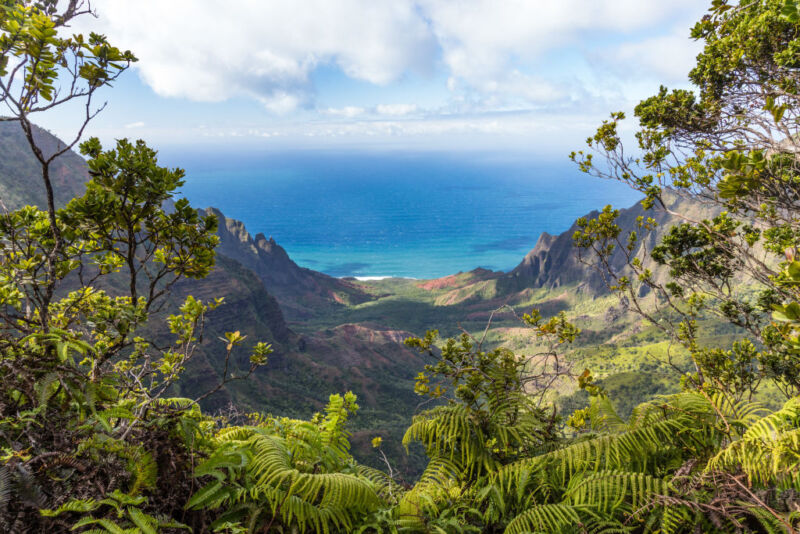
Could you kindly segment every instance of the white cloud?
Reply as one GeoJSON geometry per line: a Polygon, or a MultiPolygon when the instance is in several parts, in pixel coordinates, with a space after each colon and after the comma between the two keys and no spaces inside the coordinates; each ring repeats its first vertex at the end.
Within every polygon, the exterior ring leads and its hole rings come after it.
{"type": "Polygon", "coordinates": [[[377,144],[388,139],[417,139],[423,142],[431,142],[431,147],[442,147],[451,141],[453,136],[496,136],[496,141],[505,144],[509,139],[518,138],[518,142],[550,143],[557,139],[563,139],[565,134],[575,134],[578,143],[585,137],[584,132],[596,124],[599,119],[581,114],[569,115],[558,115],[551,113],[536,113],[506,114],[501,113],[468,116],[430,115],[413,118],[406,117],[377,119],[371,116],[361,119],[342,118],[328,122],[288,123],[269,128],[233,127],[210,130],[206,129],[182,130],[178,136],[190,138],[197,135],[209,138],[227,137],[261,139],[266,138],[272,141],[279,138],[290,144],[301,138],[310,138],[322,140],[360,143],[370,139],[377,144]]]}
{"type": "Polygon", "coordinates": [[[688,32],[686,28],[680,28],[669,35],[659,36],[641,41],[621,44],[608,52],[605,63],[611,65],[620,76],[627,77],[646,75],[652,75],[667,82],[681,82],[687,80],[687,75],[695,63],[696,56],[702,51],[702,44],[688,38],[688,32]]]}
{"type": "Polygon", "coordinates": [[[359,116],[364,114],[366,110],[364,108],[355,106],[346,106],[342,108],[328,108],[322,111],[322,113],[328,115],[336,117],[340,117],[351,118],[359,116]]]}
{"type": "MultiPolygon", "coordinates": [[[[495,77],[473,79],[464,85],[468,91],[472,91],[473,97],[480,107],[497,110],[512,109],[534,105],[551,105],[561,101],[569,100],[571,95],[571,89],[561,84],[525,74],[516,69],[512,69],[508,72],[500,74],[495,77]]],[[[456,91],[459,86],[451,84],[456,91]]]]}
{"type": "Polygon", "coordinates": [[[471,81],[484,81],[488,78],[502,78],[514,61],[528,62],[536,60],[551,50],[576,41],[588,38],[590,33],[616,33],[637,31],[661,24],[673,16],[698,11],[698,0],[672,0],[668,2],[633,0],[560,0],[556,2],[536,2],[528,0],[465,0],[458,2],[447,0],[420,0],[430,18],[433,29],[443,49],[443,57],[453,75],[471,81]]]}
{"type": "Polygon", "coordinates": [[[323,115],[335,118],[354,119],[366,116],[385,116],[398,117],[410,115],[420,110],[416,104],[380,104],[373,107],[367,108],[359,106],[346,106],[338,108],[326,108],[317,110],[323,115]]]}
{"type": "Polygon", "coordinates": [[[100,0],[94,4],[101,18],[84,22],[94,29],[98,26],[120,47],[132,49],[141,60],[137,67],[142,78],[158,95],[204,101],[220,101],[238,95],[250,95],[260,100],[269,108],[284,111],[307,102],[310,94],[309,73],[320,64],[335,64],[349,77],[377,84],[386,84],[411,71],[431,70],[435,44],[426,24],[410,1],[376,2],[369,0],[306,0],[301,3],[291,0],[234,0],[223,3],[212,0],[138,0],[100,0]]]}
{"type": "Polygon", "coordinates": [[[301,95],[296,94],[283,90],[275,90],[267,95],[259,95],[257,98],[267,109],[277,114],[286,114],[293,111],[300,106],[304,99],[301,95]]]}
{"type": "Polygon", "coordinates": [[[145,123],[141,121],[131,123],[123,125],[125,129],[134,129],[143,128],[145,125],[145,123]]]}
{"type": "Polygon", "coordinates": [[[534,69],[559,48],[605,38],[648,31],[653,37],[638,43],[622,45],[609,54],[615,64],[640,64],[654,74],[675,75],[684,65],[688,44],[678,35],[659,36],[660,29],[677,19],[695,18],[702,14],[705,3],[694,0],[647,1],[637,0],[560,0],[556,2],[527,0],[304,0],[230,0],[224,3],[213,0],[97,0],[95,6],[101,18],[86,23],[110,36],[117,45],[134,50],[141,60],[137,67],[141,77],[158,95],[204,101],[219,101],[242,95],[254,97],[275,113],[286,113],[300,107],[313,105],[314,95],[310,74],[321,65],[335,65],[348,77],[379,85],[388,84],[412,72],[427,72],[444,67],[450,89],[474,94],[468,97],[489,105],[512,106],[517,103],[546,104],[568,97],[562,81],[534,69]],[[665,48],[679,53],[662,54],[665,48]]]}
{"type": "Polygon", "coordinates": [[[375,107],[376,114],[390,116],[403,116],[412,114],[418,111],[419,107],[415,104],[382,104],[375,107]]]}

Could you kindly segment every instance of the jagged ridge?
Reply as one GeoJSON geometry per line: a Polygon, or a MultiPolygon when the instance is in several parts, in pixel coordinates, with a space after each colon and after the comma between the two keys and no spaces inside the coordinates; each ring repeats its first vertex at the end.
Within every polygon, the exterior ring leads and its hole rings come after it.
{"type": "Polygon", "coordinates": [[[208,208],[206,212],[217,216],[220,224],[218,252],[234,259],[257,274],[269,292],[275,296],[288,316],[293,319],[303,319],[329,311],[332,306],[365,302],[371,298],[361,287],[351,282],[298,266],[271,236],[268,240],[261,232],[253,238],[241,221],[225,217],[217,208],[208,208]]]}

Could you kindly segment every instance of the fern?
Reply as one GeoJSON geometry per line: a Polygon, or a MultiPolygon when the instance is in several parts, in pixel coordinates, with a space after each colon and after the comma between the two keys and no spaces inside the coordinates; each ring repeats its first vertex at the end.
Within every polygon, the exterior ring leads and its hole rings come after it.
{"type": "Polygon", "coordinates": [[[9,501],[13,492],[13,487],[14,481],[12,472],[8,466],[2,465],[4,466],[0,466],[0,509],[5,508],[9,501]]]}
{"type": "Polygon", "coordinates": [[[463,404],[450,404],[434,408],[415,416],[403,439],[406,450],[412,441],[420,441],[425,447],[430,457],[447,458],[452,462],[459,464],[469,477],[491,472],[523,450],[530,450],[542,442],[542,423],[538,413],[531,406],[530,399],[506,394],[502,401],[491,402],[489,413],[478,411],[463,404]]]}
{"type": "Polygon", "coordinates": [[[231,493],[229,488],[223,484],[221,480],[217,480],[208,484],[193,494],[185,506],[188,509],[198,509],[203,508],[212,509],[216,508],[225,502],[231,500],[231,493]]]}
{"type": "Polygon", "coordinates": [[[91,512],[97,509],[101,506],[100,502],[93,499],[87,499],[83,500],[79,499],[73,499],[68,501],[56,509],[52,510],[44,509],[40,510],[40,514],[47,517],[52,517],[67,513],[86,513],[91,512]]]}
{"type": "Polygon", "coordinates": [[[195,472],[195,476],[210,476],[215,478],[193,495],[187,504],[187,508],[226,509],[215,523],[244,521],[253,529],[264,523],[271,524],[277,520],[280,524],[293,526],[302,531],[326,532],[351,529],[359,519],[377,510],[389,493],[398,489],[388,478],[365,468],[344,468],[349,445],[342,428],[345,406],[332,399],[325,416],[317,419],[324,432],[316,432],[317,423],[285,420],[280,430],[288,437],[275,436],[271,420],[259,427],[234,427],[221,430],[215,439],[216,450],[195,472]]]}
{"type": "Polygon", "coordinates": [[[663,534],[673,534],[681,531],[686,524],[692,524],[692,520],[690,512],[685,508],[677,504],[668,504],[664,508],[661,520],[661,529],[663,534]]]}
{"type": "Polygon", "coordinates": [[[411,524],[417,524],[421,523],[423,516],[427,514],[438,515],[440,509],[439,505],[443,499],[446,489],[456,484],[461,468],[445,457],[433,457],[429,462],[419,480],[412,489],[405,493],[395,509],[395,516],[408,522],[407,527],[411,524]]]}
{"type": "Polygon", "coordinates": [[[706,470],[732,470],[741,469],[748,477],[751,483],[761,486],[775,485],[780,488],[794,488],[800,491],[800,398],[795,398],[788,401],[782,409],[759,419],[750,425],[739,440],[735,441],[722,450],[707,463],[706,470]]]}
{"type": "Polygon", "coordinates": [[[667,495],[670,491],[670,486],[665,480],[639,472],[629,472],[616,470],[591,473],[581,477],[576,477],[570,481],[570,485],[565,494],[565,500],[575,505],[586,505],[605,513],[613,512],[621,508],[628,510],[636,510],[643,507],[652,500],[654,496],[667,495]]]}
{"type": "Polygon", "coordinates": [[[351,469],[352,473],[361,478],[368,480],[372,483],[381,499],[394,505],[404,493],[404,489],[387,474],[377,469],[359,464],[357,464],[351,469]]]}
{"type": "Polygon", "coordinates": [[[621,433],[629,428],[628,424],[619,417],[610,400],[605,394],[592,397],[588,413],[594,430],[609,433],[621,433]]]}
{"type": "Polygon", "coordinates": [[[128,515],[133,524],[144,534],[157,534],[158,525],[159,521],[154,518],[149,516],[137,508],[131,507],[127,508],[128,515]]]}
{"type": "Polygon", "coordinates": [[[288,487],[288,493],[311,502],[318,500],[327,504],[345,504],[365,508],[376,505],[379,501],[372,485],[363,479],[340,473],[304,473],[291,466],[288,452],[281,439],[256,433],[249,442],[253,456],[248,468],[259,485],[288,487]]]}
{"type": "Polygon", "coordinates": [[[143,490],[155,487],[158,475],[158,468],[157,464],[152,456],[149,452],[136,448],[129,458],[127,465],[128,470],[133,476],[133,481],[128,492],[132,495],[137,495],[143,490]]]}
{"type": "Polygon", "coordinates": [[[480,428],[475,428],[470,418],[469,408],[463,405],[451,404],[434,408],[414,417],[402,440],[404,446],[408,449],[410,443],[416,440],[422,442],[431,457],[442,457],[446,456],[452,461],[457,461],[462,465],[468,465],[474,463],[483,453],[479,443],[483,441],[484,437],[480,428]]]}
{"type": "Polygon", "coordinates": [[[616,435],[602,435],[578,441],[572,444],[536,457],[513,463],[498,470],[493,476],[503,487],[510,488],[528,478],[533,471],[545,471],[560,484],[565,484],[571,476],[584,471],[602,469],[621,469],[633,466],[645,467],[650,461],[651,454],[679,443],[686,428],[681,420],[664,420],[645,427],[632,430],[616,435]]]}
{"type": "Polygon", "coordinates": [[[556,504],[544,504],[533,506],[512,520],[505,530],[506,534],[523,534],[531,532],[548,532],[552,533],[568,531],[574,532],[576,526],[581,524],[580,507],[562,503],[556,504]]]}
{"type": "Polygon", "coordinates": [[[38,402],[40,406],[45,406],[54,394],[55,394],[60,383],[60,374],[55,372],[50,372],[42,378],[36,386],[38,393],[38,402]]]}

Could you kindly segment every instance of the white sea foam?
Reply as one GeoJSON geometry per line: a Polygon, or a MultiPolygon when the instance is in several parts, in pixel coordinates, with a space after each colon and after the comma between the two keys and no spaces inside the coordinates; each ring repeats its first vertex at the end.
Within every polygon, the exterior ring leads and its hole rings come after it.
{"type": "Polygon", "coordinates": [[[354,278],[360,281],[376,281],[394,278],[403,279],[416,280],[416,278],[407,277],[391,276],[354,276],[354,278]]]}

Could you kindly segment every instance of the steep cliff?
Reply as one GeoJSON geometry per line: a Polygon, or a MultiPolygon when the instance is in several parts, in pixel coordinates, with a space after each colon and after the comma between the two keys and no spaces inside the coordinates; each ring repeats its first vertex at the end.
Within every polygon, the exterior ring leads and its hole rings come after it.
{"type": "Polygon", "coordinates": [[[335,278],[306,268],[302,268],[292,261],[286,251],[271,238],[267,239],[264,235],[259,233],[254,238],[248,233],[243,223],[226,217],[216,208],[208,208],[205,212],[214,214],[218,217],[220,242],[218,249],[219,253],[234,259],[257,274],[269,292],[277,298],[288,317],[297,320],[325,313],[333,307],[364,302],[372,298],[355,283],[335,278]]]}
{"type": "MultiPolygon", "coordinates": [[[[567,230],[557,235],[542,233],[534,247],[513,270],[507,273],[486,271],[479,269],[466,273],[418,283],[417,287],[430,291],[447,291],[436,296],[435,302],[437,306],[465,305],[474,310],[494,308],[504,304],[516,305],[528,302],[534,291],[541,289],[552,290],[564,287],[573,287],[580,293],[595,297],[605,295],[609,292],[601,274],[584,260],[593,260],[590,251],[585,251],[582,259],[573,243],[573,236],[578,227],[575,223],[567,230]]],[[[667,192],[665,199],[669,211],[662,209],[644,210],[640,203],[621,210],[616,223],[622,228],[622,237],[627,236],[629,231],[637,229],[637,218],[641,216],[653,218],[658,224],[655,230],[648,233],[640,246],[652,250],[669,228],[682,220],[669,212],[676,212],[695,220],[711,217],[714,213],[706,206],[695,202],[691,203],[673,193],[667,192]]],[[[625,255],[618,246],[609,263],[617,272],[627,271],[625,255]]],[[[596,218],[599,212],[593,211],[584,216],[588,219],[596,218]]],[[[651,266],[658,277],[663,270],[656,266],[651,266]]]]}
{"type": "MultiPolygon", "coordinates": [[[[534,248],[528,253],[520,264],[502,279],[508,289],[519,289],[524,287],[545,288],[550,289],[573,284],[577,284],[581,290],[596,294],[605,293],[607,289],[604,281],[599,273],[581,260],[578,249],[573,246],[573,236],[578,227],[574,224],[570,229],[556,236],[543,233],[534,248]]],[[[623,229],[623,238],[631,231],[637,229],[637,220],[640,216],[653,218],[659,224],[654,231],[648,233],[645,239],[640,245],[650,250],[659,242],[661,237],[674,225],[683,221],[669,212],[680,213],[687,217],[699,219],[713,215],[709,208],[697,203],[693,203],[673,193],[667,192],[664,197],[668,210],[657,208],[645,210],[639,202],[627,209],[621,209],[616,223],[623,229]]],[[[625,270],[626,258],[621,248],[617,247],[610,260],[611,266],[616,270],[625,270]]],[[[596,218],[599,212],[593,211],[584,217],[588,219],[596,218]]]]}

